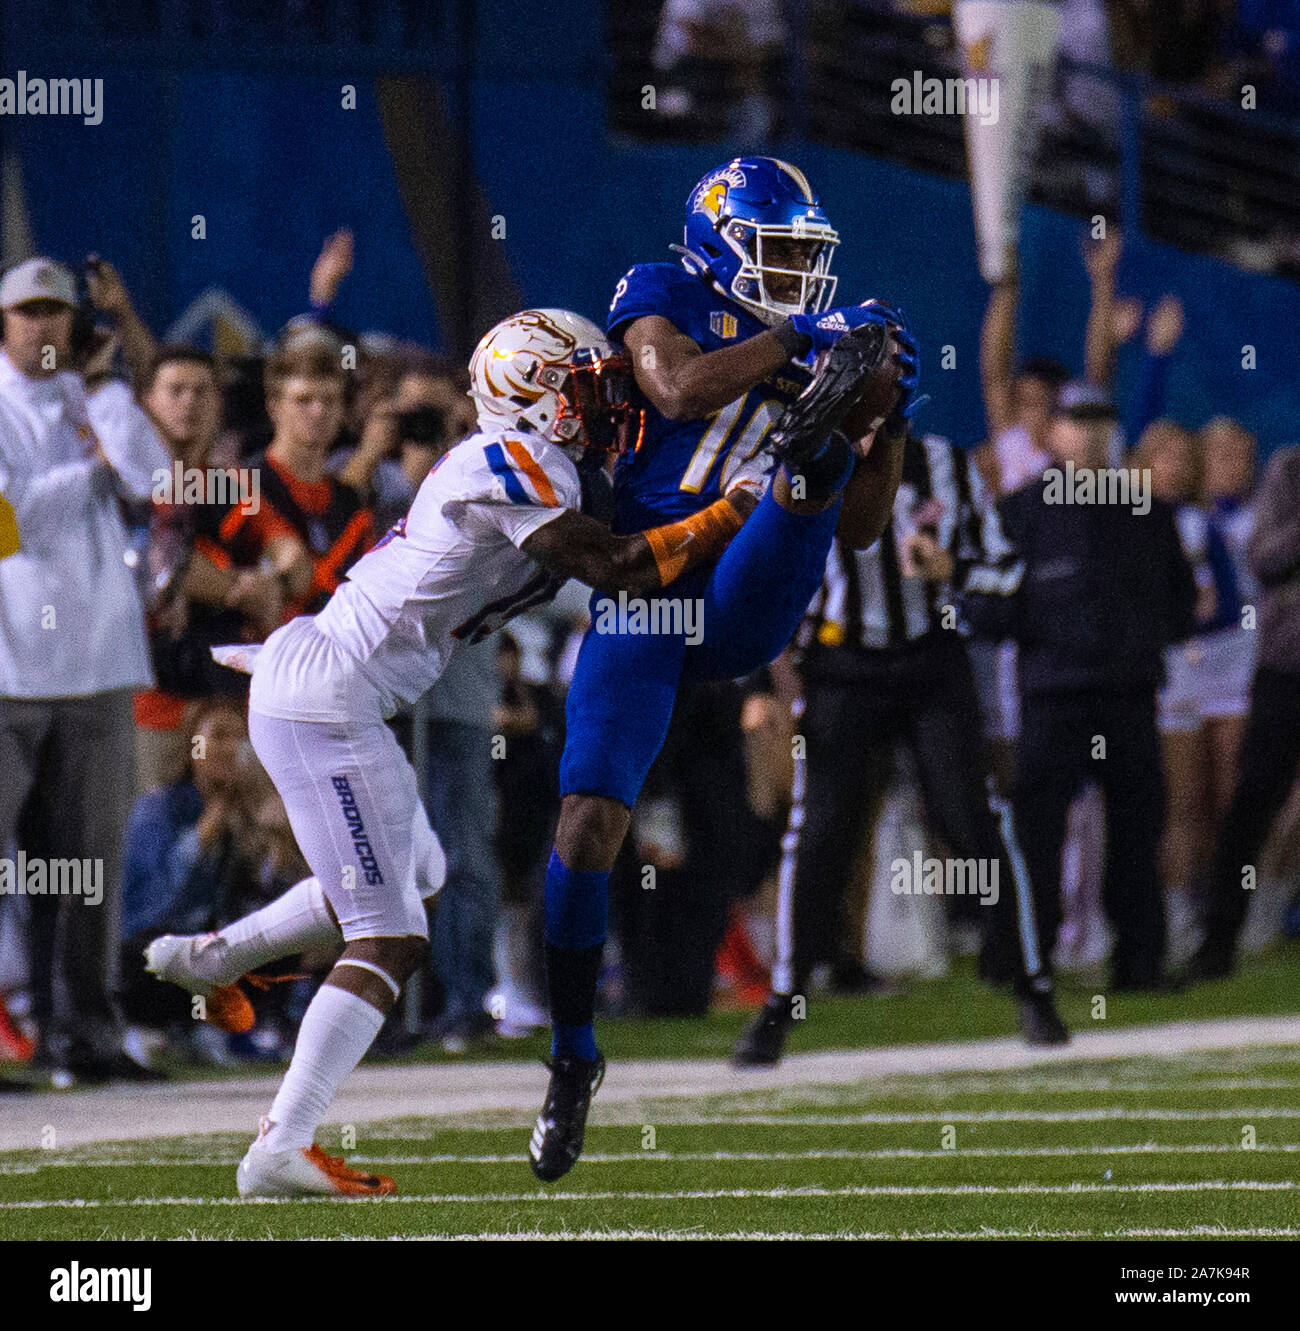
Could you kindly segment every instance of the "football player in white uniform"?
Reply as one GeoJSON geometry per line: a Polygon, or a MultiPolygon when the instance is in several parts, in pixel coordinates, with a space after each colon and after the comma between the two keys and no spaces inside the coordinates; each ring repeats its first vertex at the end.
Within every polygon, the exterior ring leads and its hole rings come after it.
{"type": "Polygon", "coordinates": [[[418,699],[440,674],[457,643],[477,641],[519,612],[550,598],[570,576],[609,592],[649,593],[722,552],[767,483],[764,459],[732,477],[725,497],[689,518],[634,535],[618,536],[581,511],[583,471],[627,447],[642,415],[630,404],[631,367],[594,324],[568,311],[545,309],[516,314],[487,333],[469,362],[479,429],[446,453],[424,480],[406,517],[357,563],[321,613],[292,620],[259,646],[214,650],[226,663],[252,670],[249,737],[284,801],[295,837],[313,873],[272,904],[212,934],[159,937],[145,952],[150,972],[206,998],[210,1017],[232,1029],[252,1020],[237,979],[272,960],[343,939],[343,953],[304,1014],[290,1067],[236,1178],[244,1196],[379,1195],[396,1191],[392,1179],[352,1170],[314,1144],[314,1136],[340,1084],[365,1054],[428,944],[424,901],[442,886],[446,863],[419,799],[416,777],[384,719],[418,699]]]}

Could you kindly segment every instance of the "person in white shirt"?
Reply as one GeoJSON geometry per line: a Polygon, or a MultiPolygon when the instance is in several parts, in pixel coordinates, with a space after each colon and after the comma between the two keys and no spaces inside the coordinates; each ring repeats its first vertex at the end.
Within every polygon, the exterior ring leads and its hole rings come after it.
{"type": "Polygon", "coordinates": [[[101,891],[32,896],[34,1005],[41,1033],[36,1062],[60,1080],[144,1075],[121,1050],[121,1025],[114,996],[124,828],[134,790],[132,692],[152,684],[143,615],[117,498],[146,499],[156,474],[171,466],[168,453],[125,384],[110,381],[88,396],[81,377],[69,368],[76,285],[68,268],[42,257],[12,267],[0,282],[3,333],[0,354],[0,489],[17,532],[0,564],[0,856],[19,838],[29,860],[76,860],[98,880],[101,891]]]}
{"type": "Polygon", "coordinates": [[[343,939],[343,954],[307,1009],[286,1078],[236,1176],[241,1196],[380,1195],[395,1192],[394,1180],[350,1169],[314,1144],[315,1132],[338,1088],[367,1051],[425,949],[429,929],[423,902],[442,886],[446,863],[419,799],[416,775],[384,720],[425,694],[461,644],[475,644],[520,612],[551,599],[569,576],[608,592],[646,596],[721,553],[767,484],[765,455],[733,476],[725,498],[679,522],[621,537],[582,511],[585,472],[597,473],[609,453],[629,444],[640,414],[630,406],[631,367],[593,323],[564,310],[529,310],[501,322],[482,339],[469,365],[479,429],[447,452],[425,477],[406,516],[358,561],[318,615],[297,617],[258,646],[213,649],[228,664],[252,670],[249,738],[282,798],[298,844],[313,873],[274,903],[212,935],[162,936],[146,949],[150,971],[228,1009],[239,976],[277,958],[343,939]]]}

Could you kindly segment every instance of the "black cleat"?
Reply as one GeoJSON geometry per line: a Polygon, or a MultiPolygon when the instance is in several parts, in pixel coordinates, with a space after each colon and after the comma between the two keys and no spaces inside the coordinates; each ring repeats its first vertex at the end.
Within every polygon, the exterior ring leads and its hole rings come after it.
{"type": "Polygon", "coordinates": [[[1027,1045],[1038,1047],[1062,1046],[1069,1043],[1070,1036],[1056,1009],[1054,996],[1051,992],[1043,993],[1033,993],[1018,999],[1018,1013],[1020,1032],[1027,1045]]]}
{"type": "MultiPolygon", "coordinates": [[[[828,437],[839,432],[836,427],[858,397],[865,379],[876,370],[890,353],[890,331],[881,324],[864,324],[842,335],[827,354],[813,382],[783,412],[770,433],[769,442],[791,476],[806,475],[812,485],[816,473],[828,471],[842,449],[829,449],[834,458],[827,456],[828,437]]],[[[852,460],[852,446],[842,434],[834,443],[842,442],[852,460]]]]}
{"type": "Polygon", "coordinates": [[[558,1056],[547,1062],[551,1077],[545,1102],[534,1128],[529,1145],[530,1162],[533,1173],[542,1181],[551,1182],[557,1180],[569,1171],[581,1156],[586,1121],[592,1097],[602,1082],[606,1067],[604,1057],[598,1054],[594,1062],[574,1056],[558,1056]]]}
{"type": "Polygon", "coordinates": [[[780,1060],[786,1036],[794,1021],[792,1013],[793,997],[771,993],[762,1008],[739,1038],[733,1052],[733,1065],[739,1068],[775,1066],[780,1060]]]}

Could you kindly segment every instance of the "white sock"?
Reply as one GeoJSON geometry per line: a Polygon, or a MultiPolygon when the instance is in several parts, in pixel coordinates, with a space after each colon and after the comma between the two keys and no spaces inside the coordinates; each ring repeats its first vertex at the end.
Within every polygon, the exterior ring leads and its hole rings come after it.
{"type": "Polygon", "coordinates": [[[317,1129],[343,1080],[353,1071],[377,1035],[386,1018],[373,1005],[358,996],[324,983],[310,1002],[300,1028],[292,1061],[268,1114],[273,1124],[262,1143],[267,1150],[280,1151],[311,1146],[317,1129]]]}
{"type": "Polygon", "coordinates": [[[195,949],[193,963],[202,978],[218,985],[231,985],[242,975],[275,960],[317,947],[335,945],[341,942],[342,936],[329,911],[324,893],[317,878],[311,877],[300,881],[271,903],[219,930],[211,942],[195,949]]]}

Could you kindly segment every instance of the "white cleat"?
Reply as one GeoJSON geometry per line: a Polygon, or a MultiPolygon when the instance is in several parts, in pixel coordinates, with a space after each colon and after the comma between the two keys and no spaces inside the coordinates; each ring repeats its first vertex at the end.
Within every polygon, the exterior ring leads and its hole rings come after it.
{"type": "Polygon", "coordinates": [[[397,1190],[393,1179],[349,1169],[343,1158],[327,1156],[318,1145],[279,1151],[270,1151],[262,1144],[271,1125],[268,1119],[262,1118],[258,1137],[249,1148],[238,1169],[237,1184],[240,1197],[376,1196],[394,1195],[397,1190]]]}
{"type": "Polygon", "coordinates": [[[162,935],[145,948],[145,969],[159,979],[173,983],[204,1000],[204,1019],[223,1031],[241,1034],[251,1029],[255,1020],[254,1008],[237,983],[221,985],[212,976],[218,968],[225,945],[216,933],[197,935],[162,935]]]}
{"type": "Polygon", "coordinates": [[[216,984],[209,976],[201,973],[196,957],[218,940],[215,932],[197,935],[161,935],[145,947],[145,968],[151,974],[162,980],[177,984],[192,993],[208,998],[216,984]]]}

